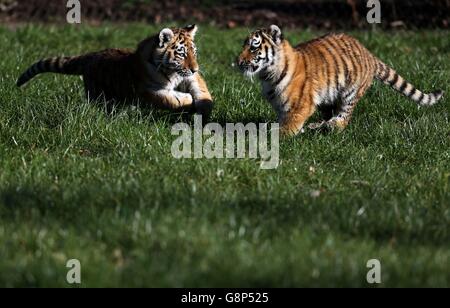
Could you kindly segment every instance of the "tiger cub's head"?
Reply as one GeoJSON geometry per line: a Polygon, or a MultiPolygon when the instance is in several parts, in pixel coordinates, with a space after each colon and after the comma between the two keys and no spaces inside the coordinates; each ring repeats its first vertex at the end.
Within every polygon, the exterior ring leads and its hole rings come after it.
{"type": "Polygon", "coordinates": [[[267,29],[260,29],[252,33],[245,39],[242,52],[238,58],[238,65],[241,71],[247,76],[253,76],[263,72],[275,64],[276,55],[284,39],[281,31],[279,27],[274,24],[267,29]]]}
{"type": "Polygon", "coordinates": [[[169,73],[176,73],[183,77],[190,77],[200,69],[197,60],[197,50],[194,41],[195,36],[198,29],[197,25],[190,25],[183,28],[166,28],[160,31],[159,34],[141,43],[138,49],[138,51],[143,59],[153,65],[157,70],[161,69],[169,73]]]}

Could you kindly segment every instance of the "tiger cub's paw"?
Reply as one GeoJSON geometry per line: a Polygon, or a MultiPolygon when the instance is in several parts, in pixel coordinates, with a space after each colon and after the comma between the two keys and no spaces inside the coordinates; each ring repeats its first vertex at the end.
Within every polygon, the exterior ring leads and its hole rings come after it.
{"type": "Polygon", "coordinates": [[[288,126],[281,126],[279,130],[280,137],[284,139],[294,137],[305,132],[303,128],[299,130],[288,126]]]}

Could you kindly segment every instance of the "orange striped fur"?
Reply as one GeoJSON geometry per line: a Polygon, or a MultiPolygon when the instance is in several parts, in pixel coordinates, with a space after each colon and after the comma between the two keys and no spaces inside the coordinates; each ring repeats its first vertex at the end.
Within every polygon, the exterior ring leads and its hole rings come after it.
{"type": "Polygon", "coordinates": [[[17,81],[17,86],[22,86],[38,74],[49,72],[71,75],[79,75],[83,76],[86,94],[89,99],[104,99],[108,101],[139,101],[163,108],[177,111],[194,110],[201,114],[208,116],[213,106],[212,99],[205,82],[199,73],[194,40],[197,29],[196,25],[183,28],[171,29],[165,28],[158,34],[148,38],[140,43],[136,51],[121,49],[109,49],[75,57],[62,57],[42,60],[30,67],[17,81]]]}
{"type": "Polygon", "coordinates": [[[281,132],[286,135],[294,135],[301,132],[306,122],[317,109],[321,111],[324,122],[308,125],[312,129],[325,128],[332,129],[336,128],[343,129],[348,125],[356,105],[373,83],[374,78],[378,79],[423,106],[431,106],[438,102],[443,95],[443,91],[437,91],[430,94],[425,94],[406,81],[391,68],[374,56],[359,42],[353,37],[343,34],[330,34],[299,45],[294,47],[284,38],[279,26],[273,25],[268,29],[261,29],[254,32],[245,40],[243,50],[239,57],[238,64],[242,72],[248,76],[257,76],[261,80],[264,97],[269,100],[277,113],[281,128],[281,132]]]}

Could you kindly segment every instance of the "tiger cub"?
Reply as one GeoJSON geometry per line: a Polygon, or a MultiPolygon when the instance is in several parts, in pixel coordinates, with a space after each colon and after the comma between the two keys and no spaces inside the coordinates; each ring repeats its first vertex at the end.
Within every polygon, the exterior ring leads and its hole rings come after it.
{"type": "Polygon", "coordinates": [[[136,51],[121,49],[109,49],[74,57],[65,57],[46,59],[38,62],[29,68],[17,81],[17,86],[22,86],[38,74],[49,72],[71,75],[82,75],[88,99],[104,99],[108,101],[130,101],[137,100],[162,108],[177,111],[195,111],[207,117],[211,112],[213,105],[212,99],[205,82],[199,72],[199,66],[197,62],[197,51],[194,42],[197,26],[191,25],[184,28],[162,29],[159,34],[149,37],[140,43],[136,51]]]}
{"type": "Polygon", "coordinates": [[[269,100],[277,113],[280,124],[281,133],[285,135],[294,135],[302,131],[305,122],[310,118],[317,108],[321,111],[324,122],[312,124],[308,128],[344,129],[348,125],[357,103],[369,88],[375,78],[390,86],[413,100],[422,106],[431,106],[438,102],[444,94],[441,90],[430,94],[425,94],[406,81],[393,70],[373,55],[360,43],[354,38],[344,34],[330,34],[293,47],[284,38],[279,26],[273,25],[268,29],[261,29],[254,32],[245,40],[243,50],[238,59],[238,66],[246,76],[257,76],[261,80],[264,97],[269,100]]]}

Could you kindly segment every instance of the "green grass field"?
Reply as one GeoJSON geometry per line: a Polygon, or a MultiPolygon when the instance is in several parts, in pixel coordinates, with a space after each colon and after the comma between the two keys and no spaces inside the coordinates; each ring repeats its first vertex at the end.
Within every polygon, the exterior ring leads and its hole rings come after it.
{"type": "MultiPolygon", "coordinates": [[[[0,286],[66,287],[67,259],[80,259],[82,267],[82,287],[146,286],[151,287],[371,287],[366,281],[366,262],[375,257],[382,265],[382,287],[425,286],[450,288],[450,102],[448,94],[435,108],[422,109],[387,87],[377,83],[359,104],[351,126],[343,133],[320,134],[311,132],[281,142],[281,166],[275,170],[261,170],[255,159],[227,160],[174,160],[170,152],[173,139],[170,130],[179,117],[146,108],[120,108],[112,115],[85,100],[80,78],[52,75],[41,76],[19,91],[14,85],[21,71],[38,59],[49,56],[77,54],[109,47],[134,47],[138,41],[159,29],[143,25],[120,25],[96,27],[27,26],[14,29],[0,27],[0,286]]],[[[199,58],[203,73],[216,100],[212,122],[272,122],[276,120],[274,112],[261,96],[259,85],[243,78],[232,65],[248,29],[224,30],[202,27],[198,35],[199,58]]],[[[450,43],[448,31],[352,32],[373,52],[422,90],[447,89],[450,82],[450,43]]],[[[299,30],[287,32],[290,42],[310,39],[323,33],[299,30]]]]}

